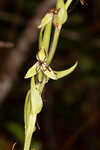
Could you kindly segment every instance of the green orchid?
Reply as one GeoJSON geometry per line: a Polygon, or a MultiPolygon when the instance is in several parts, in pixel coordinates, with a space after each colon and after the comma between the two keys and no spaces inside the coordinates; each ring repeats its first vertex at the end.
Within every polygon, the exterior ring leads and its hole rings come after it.
{"type": "Polygon", "coordinates": [[[53,17],[53,13],[47,13],[43,18],[40,25],[39,24],[38,28],[44,28],[48,23],[52,21],[53,17]]]}
{"type": "Polygon", "coordinates": [[[41,95],[37,89],[36,88],[35,82],[34,81],[34,77],[32,77],[31,80],[31,87],[29,91],[28,90],[27,95],[25,100],[24,113],[25,130],[25,141],[24,150],[29,149],[32,136],[32,135],[35,131],[36,130],[36,126],[35,126],[38,113],[40,113],[41,110],[43,106],[43,104],[42,100],[41,95]]]}
{"type": "Polygon", "coordinates": [[[46,62],[47,58],[45,52],[46,54],[45,49],[44,51],[43,49],[39,51],[37,55],[37,60],[38,60],[28,71],[25,76],[25,78],[29,78],[34,76],[40,72],[41,71],[42,71],[44,75],[51,79],[56,80],[63,77],[68,75],[69,74],[73,71],[74,71],[75,67],[76,69],[77,63],[77,61],[71,68],[61,71],[53,71],[55,70],[51,69],[50,65],[49,67],[46,62]]]}
{"type": "Polygon", "coordinates": [[[68,16],[64,2],[64,0],[61,0],[57,1],[57,3],[56,8],[60,10],[59,11],[58,14],[54,16],[53,22],[56,27],[59,28],[59,26],[63,25],[66,21],[68,17],[68,16]]]}
{"type": "Polygon", "coordinates": [[[51,68],[50,65],[56,50],[59,37],[62,26],[67,20],[68,16],[67,14],[67,10],[72,1],[73,0],[67,0],[64,4],[64,0],[57,0],[57,3],[56,8],[50,9],[46,15],[43,18],[39,26],[37,27],[40,29],[39,42],[39,50],[36,55],[37,62],[31,67],[30,67],[25,76],[25,78],[31,78],[31,82],[29,91],[27,93],[25,101],[24,112],[25,132],[25,139],[24,150],[28,150],[31,148],[30,147],[32,136],[36,129],[36,125],[37,115],[41,112],[43,105],[42,99],[41,94],[42,96],[43,89],[45,85],[49,80],[50,79],[56,80],[68,75],[73,72],[76,67],[78,63],[77,61],[73,66],[68,69],[61,71],[56,71],[51,68]],[[51,44],[51,37],[52,23],[54,26],[54,33],[51,44]]]}
{"type": "Polygon", "coordinates": [[[39,24],[38,28],[43,28],[41,29],[45,28],[45,26],[49,23],[53,21],[54,25],[64,24],[66,21],[68,17],[68,15],[66,9],[66,3],[65,5],[64,0],[61,0],[57,1],[57,3],[56,8],[50,10],[43,18],[40,25],[39,24]]]}

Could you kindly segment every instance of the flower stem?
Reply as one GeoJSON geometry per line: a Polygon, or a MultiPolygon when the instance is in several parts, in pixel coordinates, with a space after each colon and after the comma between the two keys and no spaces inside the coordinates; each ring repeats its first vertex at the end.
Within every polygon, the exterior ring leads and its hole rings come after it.
{"type": "Polygon", "coordinates": [[[32,135],[35,130],[35,128],[33,128],[35,125],[36,120],[36,116],[35,116],[31,114],[30,117],[29,124],[27,132],[25,136],[25,141],[24,150],[29,150],[31,143],[31,141],[32,135]]]}
{"type": "Polygon", "coordinates": [[[52,41],[52,46],[51,46],[48,58],[47,62],[48,66],[51,62],[55,53],[58,41],[61,29],[62,25],[59,25],[59,28],[56,27],[55,29],[53,43],[52,41]]]}

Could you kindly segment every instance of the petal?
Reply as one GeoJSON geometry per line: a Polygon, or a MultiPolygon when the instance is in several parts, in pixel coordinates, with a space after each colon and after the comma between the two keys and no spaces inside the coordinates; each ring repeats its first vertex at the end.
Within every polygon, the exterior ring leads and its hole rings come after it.
{"type": "Polygon", "coordinates": [[[46,51],[44,47],[42,47],[38,52],[36,56],[37,60],[39,60],[43,62],[44,60],[45,62],[47,58],[47,54],[46,51]]]}
{"type": "Polygon", "coordinates": [[[57,74],[55,73],[56,72],[52,70],[50,66],[47,66],[46,62],[45,64],[42,64],[43,71],[46,76],[54,80],[56,80],[57,76],[57,74]]]}
{"type": "Polygon", "coordinates": [[[53,16],[53,14],[51,13],[47,13],[43,18],[40,25],[39,24],[38,28],[44,28],[46,24],[47,25],[51,20],[52,22],[53,16]]]}
{"type": "Polygon", "coordinates": [[[61,71],[54,71],[49,67],[44,64],[42,65],[43,67],[44,74],[50,78],[54,80],[56,80],[63,77],[68,75],[73,72],[76,67],[78,63],[76,62],[71,68],[61,71]]]}
{"type": "Polygon", "coordinates": [[[73,72],[78,64],[78,62],[76,62],[73,66],[68,69],[61,71],[56,71],[54,72],[58,75],[57,76],[56,80],[63,77],[68,75],[73,72]]]}
{"type": "Polygon", "coordinates": [[[30,68],[29,69],[26,74],[24,78],[29,78],[37,74],[37,73],[36,69],[37,71],[38,62],[36,63],[30,68]]]}

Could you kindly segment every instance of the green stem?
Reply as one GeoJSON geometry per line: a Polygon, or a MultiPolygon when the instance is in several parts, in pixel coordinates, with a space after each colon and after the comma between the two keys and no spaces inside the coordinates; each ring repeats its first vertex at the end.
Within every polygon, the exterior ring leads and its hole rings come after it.
{"type": "Polygon", "coordinates": [[[48,23],[45,29],[44,33],[42,46],[44,47],[47,53],[48,53],[49,44],[50,40],[51,32],[52,25],[52,21],[49,23],[48,23]]]}
{"type": "MultiPolygon", "coordinates": [[[[59,28],[56,27],[55,30],[54,37],[51,49],[50,50],[47,62],[48,66],[50,64],[54,56],[56,49],[59,37],[62,25],[59,25],[59,28]]],[[[65,5],[66,11],[70,5],[72,1],[73,0],[67,0],[67,3],[66,1],[65,5]]]]}
{"type": "Polygon", "coordinates": [[[40,50],[42,46],[42,42],[43,38],[42,40],[43,37],[42,36],[44,28],[42,28],[40,29],[39,40],[39,48],[40,50]]]}
{"type": "Polygon", "coordinates": [[[30,116],[29,123],[29,124],[26,135],[25,136],[25,141],[24,150],[29,150],[31,142],[32,135],[35,130],[33,127],[35,126],[36,118],[37,117],[31,114],[30,116]]]}
{"type": "Polygon", "coordinates": [[[50,49],[49,55],[47,61],[48,66],[51,62],[55,53],[58,41],[61,29],[62,25],[59,25],[59,28],[55,27],[57,28],[55,28],[54,37],[51,48],[50,49]]]}

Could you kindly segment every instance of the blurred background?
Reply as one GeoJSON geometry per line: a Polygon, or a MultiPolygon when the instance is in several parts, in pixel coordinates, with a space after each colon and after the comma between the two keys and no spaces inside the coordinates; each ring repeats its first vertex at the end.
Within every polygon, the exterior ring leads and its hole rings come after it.
{"type": "MultiPolygon", "coordinates": [[[[37,150],[99,150],[100,148],[100,85],[100,37],[100,0],[87,0],[83,5],[77,0],[73,0],[73,2],[69,9],[69,17],[61,32],[60,38],[55,56],[51,65],[52,65],[55,70],[61,70],[74,64],[77,59],[79,63],[78,66],[72,74],[64,78],[57,81],[50,81],[45,87],[43,96],[44,106],[43,110],[38,116],[38,123],[40,127],[35,133],[32,140],[32,150],[35,148],[37,150]]],[[[0,0],[0,150],[11,150],[14,143],[16,142],[15,150],[22,150],[24,142],[24,102],[26,93],[29,87],[29,80],[25,80],[24,76],[30,66],[37,61],[36,60],[35,56],[38,49],[38,31],[37,27],[40,23],[41,19],[48,9],[55,6],[56,0],[0,0]]]]}

